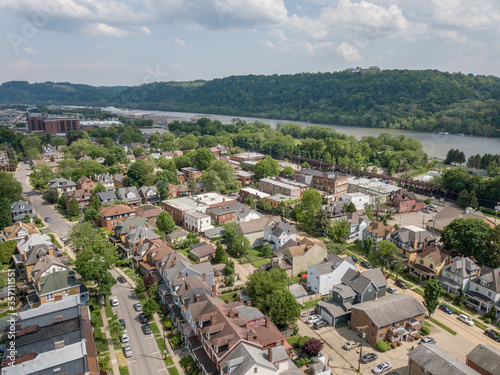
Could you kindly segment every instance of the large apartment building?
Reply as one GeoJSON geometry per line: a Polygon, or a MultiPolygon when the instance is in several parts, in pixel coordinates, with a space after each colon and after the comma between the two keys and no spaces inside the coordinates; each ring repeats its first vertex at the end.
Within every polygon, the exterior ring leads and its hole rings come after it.
{"type": "Polygon", "coordinates": [[[310,186],[318,190],[327,192],[335,201],[340,200],[343,194],[347,193],[349,176],[333,172],[326,172],[310,169],[304,169],[295,172],[297,180],[310,186]]]}
{"type": "Polygon", "coordinates": [[[28,115],[28,127],[29,131],[43,131],[47,133],[65,133],[71,130],[80,130],[80,121],[78,118],[62,117],[55,117],[33,114],[28,115]]]}

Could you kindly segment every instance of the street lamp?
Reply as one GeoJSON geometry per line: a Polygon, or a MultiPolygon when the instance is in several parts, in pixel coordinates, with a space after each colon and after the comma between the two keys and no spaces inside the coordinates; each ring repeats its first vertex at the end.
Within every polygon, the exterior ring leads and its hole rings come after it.
{"type": "Polygon", "coordinates": [[[360,368],[362,356],[363,343],[365,336],[364,330],[369,327],[368,326],[367,324],[366,326],[358,327],[357,327],[361,332],[361,342],[359,359],[358,364],[358,370],[356,371],[360,372],[360,368]]]}

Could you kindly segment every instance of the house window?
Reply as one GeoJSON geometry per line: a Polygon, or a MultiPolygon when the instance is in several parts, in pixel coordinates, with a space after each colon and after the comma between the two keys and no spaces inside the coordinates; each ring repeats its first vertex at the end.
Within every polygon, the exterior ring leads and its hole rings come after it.
{"type": "Polygon", "coordinates": [[[355,318],[354,320],[354,324],[357,324],[357,320],[355,318]]]}
{"type": "Polygon", "coordinates": [[[422,265],[424,264],[424,260],[422,259],[421,258],[419,262],[421,266],[422,265]]]}
{"type": "Polygon", "coordinates": [[[480,289],[478,285],[475,285],[475,291],[479,291],[480,289]]]}
{"type": "Polygon", "coordinates": [[[354,313],[356,316],[358,314],[357,310],[355,310],[354,313]]]}
{"type": "Polygon", "coordinates": [[[370,332],[370,336],[373,337],[374,337],[374,333],[372,332],[370,332]]]}
{"type": "Polygon", "coordinates": [[[51,293],[49,294],[47,294],[46,299],[48,301],[53,300],[54,298],[53,294],[51,293]]]}
{"type": "Polygon", "coordinates": [[[490,291],[487,293],[489,298],[490,297],[492,296],[492,292],[490,291]]]}
{"type": "Polygon", "coordinates": [[[258,370],[258,368],[256,367],[254,367],[254,374],[256,374],[258,370]]]}
{"type": "Polygon", "coordinates": [[[430,265],[430,269],[433,269],[434,268],[432,262],[430,265]]]}
{"type": "Polygon", "coordinates": [[[369,291],[371,292],[372,290],[372,286],[370,283],[368,290],[369,291]]]}
{"type": "Polygon", "coordinates": [[[382,339],[383,338],[383,334],[379,334],[379,339],[382,339]]]}

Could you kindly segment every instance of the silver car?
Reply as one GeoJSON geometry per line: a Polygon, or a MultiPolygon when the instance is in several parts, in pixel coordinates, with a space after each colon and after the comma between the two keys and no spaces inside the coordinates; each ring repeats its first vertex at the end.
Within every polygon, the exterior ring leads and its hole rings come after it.
{"type": "Polygon", "coordinates": [[[383,362],[379,364],[372,369],[372,372],[376,374],[381,374],[390,370],[391,368],[392,370],[392,365],[388,362],[383,362]]]}

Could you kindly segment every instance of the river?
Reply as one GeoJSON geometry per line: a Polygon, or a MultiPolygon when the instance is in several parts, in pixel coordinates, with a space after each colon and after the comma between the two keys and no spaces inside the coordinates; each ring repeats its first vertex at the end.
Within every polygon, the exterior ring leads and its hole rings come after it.
{"type": "MultiPolygon", "coordinates": [[[[278,123],[298,123],[304,127],[312,125],[326,127],[330,127],[341,133],[354,136],[358,139],[362,137],[371,135],[376,136],[384,132],[390,133],[394,136],[400,134],[420,140],[426,153],[431,157],[445,159],[447,152],[453,148],[464,152],[466,158],[472,155],[480,154],[481,156],[488,153],[493,154],[500,154],[500,138],[489,138],[466,136],[450,135],[442,135],[431,133],[392,129],[357,127],[323,124],[317,124],[295,121],[270,119],[238,116],[212,115],[223,123],[231,123],[231,120],[236,117],[250,123],[256,121],[260,121],[266,123],[275,128],[278,123]]],[[[192,116],[201,115],[196,113],[133,110],[132,112],[177,117],[190,121],[192,116]]],[[[115,113],[120,114],[124,113],[122,110],[115,113]]]]}

